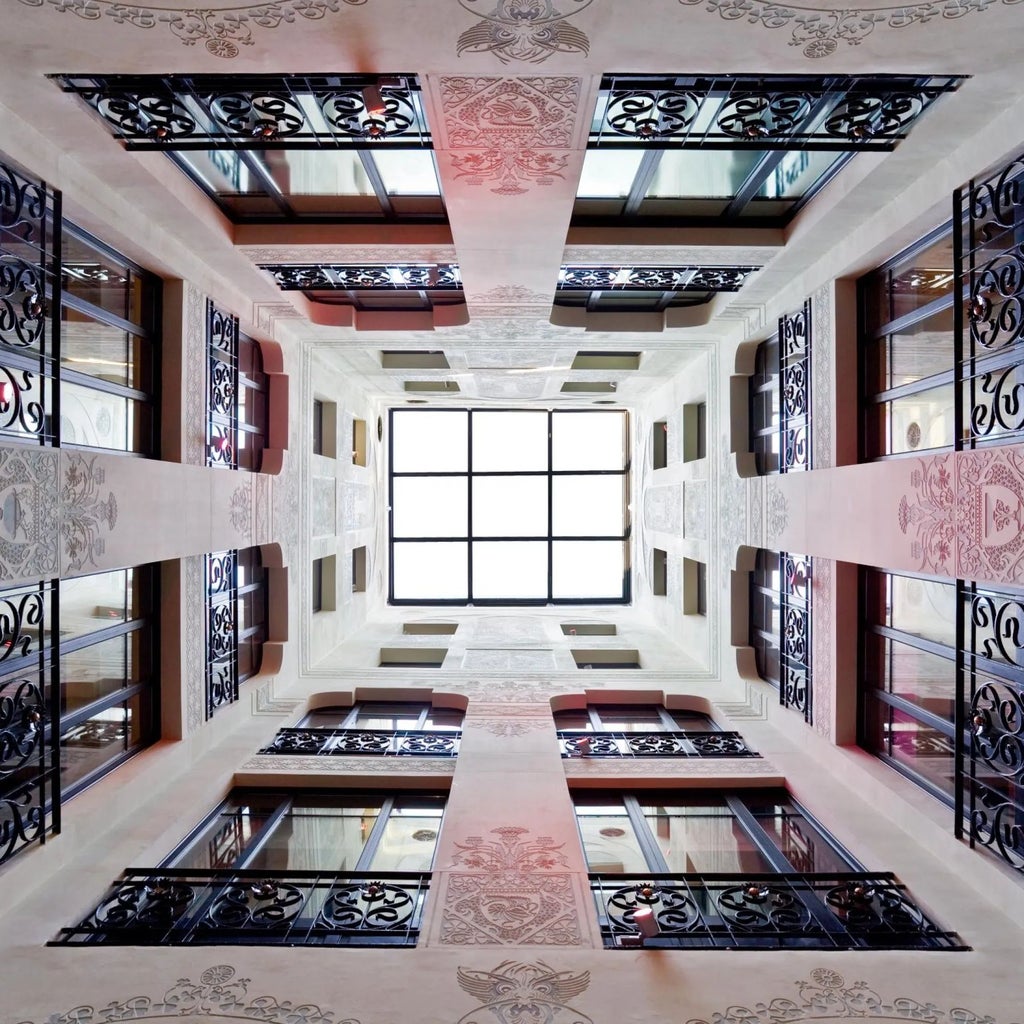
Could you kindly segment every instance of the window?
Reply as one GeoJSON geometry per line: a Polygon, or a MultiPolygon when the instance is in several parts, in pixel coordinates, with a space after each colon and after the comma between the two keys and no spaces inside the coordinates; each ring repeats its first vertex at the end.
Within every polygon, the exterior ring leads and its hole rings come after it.
{"type": "Polygon", "coordinates": [[[755,371],[750,380],[750,442],[758,474],[801,471],[811,469],[811,307],[809,299],[800,311],[780,318],[778,335],[759,344],[755,358],[755,371]]]}
{"type": "Polygon", "coordinates": [[[402,629],[403,635],[453,635],[459,626],[455,623],[438,623],[418,622],[416,623],[404,623],[402,629]]]}
{"type": "Polygon", "coordinates": [[[384,647],[380,649],[379,667],[412,668],[440,668],[447,653],[447,648],[384,647]]]}
{"type": "Polygon", "coordinates": [[[616,635],[617,631],[615,624],[609,623],[561,623],[561,632],[567,636],[577,636],[616,635]]]}
{"type": "Polygon", "coordinates": [[[313,612],[332,611],[336,609],[337,596],[336,556],[332,555],[313,560],[311,573],[312,595],[311,607],[313,612]]]}
{"type": "Polygon", "coordinates": [[[663,549],[653,548],[652,553],[652,593],[656,596],[667,596],[667,554],[663,549]]]}
{"type": "Polygon", "coordinates": [[[957,936],[939,929],[914,903],[903,885],[889,873],[867,872],[829,836],[782,790],[714,792],[689,790],[666,793],[651,791],[634,794],[576,794],[577,818],[605,943],[609,946],[772,948],[963,948],[957,936]]]}
{"type": "Polygon", "coordinates": [[[655,218],[662,224],[715,225],[734,223],[781,226],[789,222],[857,151],[894,149],[920,115],[944,93],[957,89],[961,80],[957,77],[760,75],[742,76],[673,75],[660,76],[616,75],[603,78],[574,209],[574,226],[655,218]]]}
{"type": "Polygon", "coordinates": [[[636,649],[624,650],[616,650],[605,648],[597,649],[572,649],[571,653],[579,669],[640,669],[639,653],[636,649]]]}
{"type": "Polygon", "coordinates": [[[358,418],[352,418],[352,461],[355,466],[367,467],[368,445],[367,438],[366,421],[358,418]]]}
{"type": "Polygon", "coordinates": [[[811,626],[812,560],[805,556],[759,549],[751,581],[750,642],[753,647],[759,676],[779,690],[781,704],[801,712],[808,723],[812,722],[811,651],[811,626]]]}
{"type": "Polygon", "coordinates": [[[554,716],[562,758],[670,756],[674,757],[755,756],[737,732],[721,732],[709,717],[699,712],[666,709],[660,705],[587,705],[586,708],[557,711],[554,716]]]}
{"type": "Polygon", "coordinates": [[[403,75],[210,75],[55,75],[63,91],[75,94],[101,119],[127,150],[161,150],[236,223],[279,221],[445,221],[444,210],[418,83],[414,77],[403,75]]]}
{"type": "Polygon", "coordinates": [[[541,411],[417,409],[391,411],[390,554],[389,600],[395,604],[485,604],[622,603],[629,601],[628,546],[628,420],[624,411],[541,411]]]}
{"type": "Polygon", "coordinates": [[[0,717],[4,719],[5,769],[0,776],[0,801],[3,807],[1,862],[59,827],[60,804],[159,738],[158,689],[157,569],[152,565],[0,590],[0,717]],[[60,632],[55,633],[59,605],[60,632]]]}
{"type": "Polygon", "coordinates": [[[706,423],[707,413],[706,402],[683,405],[683,462],[695,461],[706,458],[707,452],[706,441],[707,427],[706,423]]]}
{"type": "Polygon", "coordinates": [[[220,708],[238,700],[239,685],[258,673],[262,659],[262,649],[266,636],[267,612],[267,595],[264,572],[258,547],[206,555],[207,595],[207,719],[220,708]]]}
{"type": "Polygon", "coordinates": [[[317,708],[306,715],[298,727],[280,730],[271,745],[259,751],[264,754],[305,755],[455,756],[458,752],[463,716],[461,709],[426,704],[362,701],[353,706],[317,708]]]}
{"type": "Polygon", "coordinates": [[[654,423],[652,427],[652,466],[654,470],[666,468],[668,463],[668,445],[669,427],[667,421],[662,420],[654,423]]]}
{"type": "Polygon", "coordinates": [[[361,593],[366,591],[367,567],[367,555],[365,546],[361,546],[352,550],[351,561],[352,581],[351,585],[353,593],[361,593]]]}
{"type": "Polygon", "coordinates": [[[410,351],[382,351],[381,356],[381,364],[383,369],[450,369],[449,363],[443,351],[410,351]]]}
{"type": "Polygon", "coordinates": [[[572,370],[622,370],[627,371],[638,370],[640,366],[640,352],[577,352],[571,365],[572,370]]]}
{"type": "Polygon", "coordinates": [[[683,613],[687,615],[696,615],[707,616],[707,593],[706,564],[693,559],[683,558],[683,613]]]}
{"type": "Polygon", "coordinates": [[[952,225],[948,223],[858,282],[863,389],[862,454],[864,459],[954,445],[954,394],[956,275],[954,266],[952,225]]]}
{"type": "Polygon", "coordinates": [[[0,174],[10,186],[0,201],[4,205],[0,228],[0,252],[5,270],[4,314],[0,315],[0,439],[10,442],[97,448],[112,452],[155,455],[161,281],[61,217],[61,197],[11,164],[0,162],[0,174]]]}
{"type": "Polygon", "coordinates": [[[347,793],[343,791],[293,792],[236,790],[159,868],[126,870],[95,909],[76,927],[62,929],[58,944],[180,945],[187,944],[414,946],[417,940],[445,801],[444,796],[347,793]]]}

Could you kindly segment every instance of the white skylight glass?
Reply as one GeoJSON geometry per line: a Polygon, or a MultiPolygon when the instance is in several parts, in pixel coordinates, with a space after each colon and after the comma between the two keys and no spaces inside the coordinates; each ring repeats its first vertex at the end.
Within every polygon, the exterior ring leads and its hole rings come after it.
{"type": "Polygon", "coordinates": [[[643,151],[618,150],[587,150],[577,193],[578,198],[624,198],[628,196],[644,153],[643,151]]]}
{"type": "Polygon", "coordinates": [[[627,424],[624,410],[547,411],[401,409],[391,411],[391,486],[390,533],[392,566],[390,598],[393,602],[502,603],[568,601],[628,602],[627,424]]]}
{"type": "Polygon", "coordinates": [[[426,150],[375,150],[371,155],[383,181],[386,191],[392,195],[440,195],[440,189],[431,152],[426,150]]]}

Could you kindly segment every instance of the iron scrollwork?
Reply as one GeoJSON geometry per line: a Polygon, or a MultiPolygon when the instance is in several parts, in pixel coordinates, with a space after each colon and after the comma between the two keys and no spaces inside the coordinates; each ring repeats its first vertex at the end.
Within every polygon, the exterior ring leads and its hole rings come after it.
{"type": "Polygon", "coordinates": [[[979,589],[975,584],[960,584],[959,602],[964,623],[965,648],[957,652],[957,670],[966,711],[964,725],[957,738],[957,773],[969,841],[993,853],[1018,871],[1024,872],[1024,746],[1024,595],[979,589]]]}
{"type": "Polygon", "coordinates": [[[905,137],[916,120],[942,95],[958,88],[961,78],[899,76],[871,77],[782,75],[778,76],[726,76],[716,77],[608,76],[601,84],[607,100],[599,126],[591,132],[590,146],[613,146],[641,142],[653,146],[680,148],[800,148],[834,150],[889,150],[905,137]]]}
{"type": "Polygon", "coordinates": [[[672,731],[645,733],[611,732],[596,732],[578,733],[561,730],[558,735],[563,757],[759,757],[747,745],[740,734],[735,732],[672,731]]]}
{"type": "Polygon", "coordinates": [[[297,290],[358,290],[362,291],[379,290],[393,291],[416,290],[434,290],[457,291],[462,289],[460,270],[457,264],[261,264],[260,268],[271,274],[279,288],[284,291],[297,290]]]}
{"type": "Polygon", "coordinates": [[[210,718],[219,708],[238,700],[238,639],[237,600],[238,567],[237,550],[206,555],[207,610],[206,651],[206,717],[210,718]]]}
{"type": "Polygon", "coordinates": [[[212,75],[148,75],[124,76],[54,75],[64,91],[77,94],[108,126],[127,149],[214,149],[225,144],[235,149],[262,149],[287,147],[348,148],[390,144],[428,146],[431,140],[420,107],[418,83],[409,76],[335,75],[256,75],[247,77],[212,75]]]}
{"type": "Polygon", "coordinates": [[[238,469],[239,411],[239,325],[238,318],[217,308],[212,301],[207,302],[206,332],[208,367],[207,406],[207,466],[232,469],[238,469]]]}
{"type": "Polygon", "coordinates": [[[357,755],[380,755],[453,756],[457,754],[461,735],[459,731],[403,730],[397,731],[370,731],[354,729],[304,728],[281,729],[271,744],[259,752],[265,754],[342,756],[357,755]]]}
{"type": "Polygon", "coordinates": [[[783,473],[810,469],[811,430],[811,305],[808,299],[798,312],[779,318],[780,374],[780,425],[782,440],[779,471],[783,473]]]}
{"type": "Polygon", "coordinates": [[[812,560],[808,557],[782,552],[780,556],[780,703],[801,713],[809,724],[812,720],[811,653],[811,610],[812,560]]]}
{"type": "Polygon", "coordinates": [[[560,268],[557,290],[583,290],[713,292],[734,292],[739,290],[751,274],[760,268],[753,266],[588,266],[566,265],[560,268]]]}

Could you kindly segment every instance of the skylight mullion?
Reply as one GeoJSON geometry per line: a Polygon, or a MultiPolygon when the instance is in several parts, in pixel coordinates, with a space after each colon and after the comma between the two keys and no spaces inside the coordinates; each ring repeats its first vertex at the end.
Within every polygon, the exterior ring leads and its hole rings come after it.
{"type": "Polygon", "coordinates": [[[554,552],[552,535],[554,511],[553,500],[553,418],[554,414],[552,410],[548,410],[547,455],[547,466],[548,476],[547,499],[548,540],[547,549],[548,571],[547,577],[549,602],[554,601],[554,552]]]}
{"type": "Polygon", "coordinates": [[[625,202],[623,210],[623,216],[633,216],[637,214],[660,164],[663,152],[662,150],[651,150],[644,154],[625,202]]]}
{"type": "Polygon", "coordinates": [[[362,149],[357,151],[360,161],[374,191],[384,216],[390,218],[394,217],[395,213],[394,208],[379,170],[376,165],[371,152],[362,149]]]}
{"type": "Polygon", "coordinates": [[[467,459],[466,463],[467,491],[467,530],[468,534],[467,553],[467,598],[469,603],[473,603],[474,595],[473,583],[474,563],[473,506],[473,413],[471,409],[467,414],[467,459]]]}

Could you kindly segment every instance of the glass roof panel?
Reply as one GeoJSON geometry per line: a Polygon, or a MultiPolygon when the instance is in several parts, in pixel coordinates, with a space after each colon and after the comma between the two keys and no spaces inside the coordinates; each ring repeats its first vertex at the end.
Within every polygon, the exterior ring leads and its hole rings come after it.
{"type": "Polygon", "coordinates": [[[624,543],[620,541],[555,541],[553,545],[553,598],[558,599],[620,599],[623,591],[624,555],[624,543]]]}
{"type": "Polygon", "coordinates": [[[502,412],[475,412],[473,418],[473,468],[474,472],[543,471],[547,470],[548,450],[548,417],[546,412],[502,412]]]}
{"type": "Polygon", "coordinates": [[[468,544],[464,542],[395,542],[392,546],[393,591],[395,600],[464,600],[468,598],[467,586],[468,544]]]}
{"type": "Polygon", "coordinates": [[[625,465],[625,448],[624,417],[622,412],[608,412],[566,413],[554,412],[552,419],[552,470],[622,470],[625,465]]]}
{"type": "Polygon", "coordinates": [[[726,198],[735,196],[753,168],[765,154],[761,151],[739,150],[668,150],[663,153],[646,195],[653,198],[679,198],[683,197],[726,198]]]}
{"type": "Polygon", "coordinates": [[[392,417],[392,471],[397,472],[466,472],[468,463],[468,417],[465,411],[411,410],[395,410],[392,417]]]}
{"type": "Polygon", "coordinates": [[[369,154],[382,178],[387,192],[392,195],[440,195],[440,190],[432,154],[425,150],[382,150],[369,154]]]}
{"type": "Polygon", "coordinates": [[[624,531],[624,509],[623,476],[614,475],[572,476],[554,477],[553,482],[553,517],[552,532],[554,536],[620,536],[624,531]]]}
{"type": "Polygon", "coordinates": [[[624,198],[629,194],[637,171],[644,155],[644,151],[614,150],[588,150],[585,156],[583,168],[576,196],[583,198],[607,197],[614,198],[624,198]]]}
{"type": "Polygon", "coordinates": [[[473,536],[500,537],[525,536],[546,537],[548,533],[548,478],[544,476],[508,477],[473,477],[473,536]]]}
{"type": "Polygon", "coordinates": [[[468,535],[467,479],[463,477],[432,477],[396,477],[393,482],[392,502],[393,512],[393,533],[396,538],[411,537],[452,537],[468,535]]]}
{"type": "Polygon", "coordinates": [[[511,600],[524,599],[545,600],[548,592],[548,546],[546,542],[526,541],[474,542],[473,547],[473,594],[475,598],[511,600]]]}

